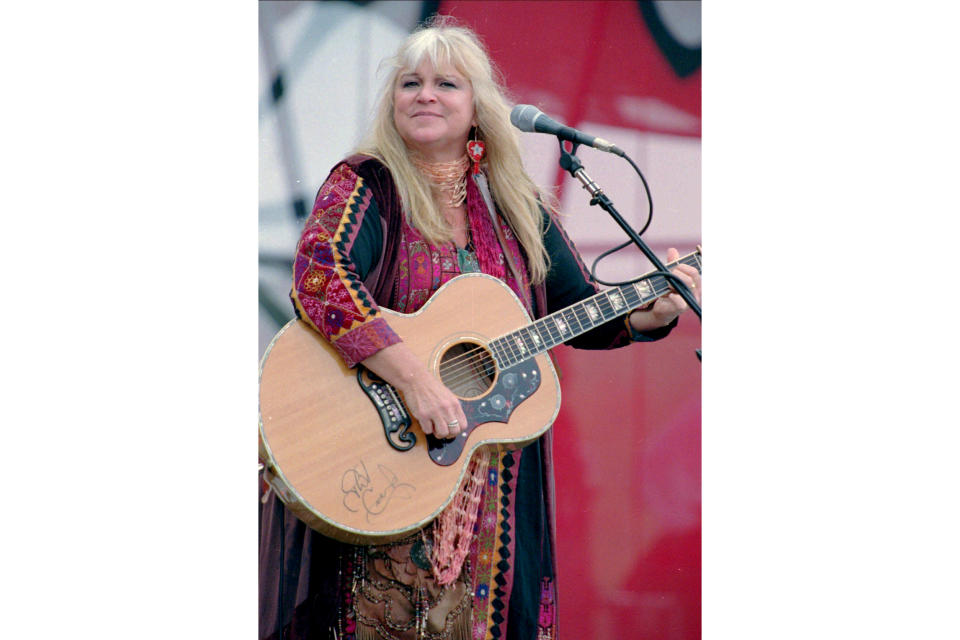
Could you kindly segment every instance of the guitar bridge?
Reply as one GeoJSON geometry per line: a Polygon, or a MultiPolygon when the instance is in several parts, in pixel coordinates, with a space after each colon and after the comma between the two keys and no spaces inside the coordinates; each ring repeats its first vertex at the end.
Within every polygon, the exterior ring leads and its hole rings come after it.
{"type": "Polygon", "coordinates": [[[412,421],[395,389],[383,380],[364,367],[358,365],[357,380],[361,388],[373,404],[379,415],[384,429],[385,436],[390,446],[399,451],[408,451],[416,445],[416,435],[409,431],[412,421]]]}

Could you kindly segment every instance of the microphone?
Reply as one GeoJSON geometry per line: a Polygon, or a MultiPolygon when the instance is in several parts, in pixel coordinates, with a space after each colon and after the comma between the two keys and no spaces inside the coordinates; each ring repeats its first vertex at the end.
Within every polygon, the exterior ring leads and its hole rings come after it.
{"type": "Polygon", "coordinates": [[[585,145],[623,157],[627,156],[621,149],[612,143],[602,138],[591,136],[557,122],[532,105],[516,105],[511,112],[510,120],[512,124],[522,131],[527,132],[535,132],[552,134],[563,140],[585,145]]]}

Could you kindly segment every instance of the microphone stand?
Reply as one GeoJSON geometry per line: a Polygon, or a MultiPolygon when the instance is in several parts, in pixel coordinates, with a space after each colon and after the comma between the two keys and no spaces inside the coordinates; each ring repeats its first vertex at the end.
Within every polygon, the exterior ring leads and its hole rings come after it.
{"type": "MultiPolygon", "coordinates": [[[[700,306],[686,285],[678,278],[668,271],[656,255],[641,239],[634,229],[626,222],[616,209],[612,202],[595,182],[587,175],[575,154],[581,144],[572,142],[572,152],[567,152],[563,144],[563,140],[559,140],[561,153],[559,161],[561,168],[568,172],[581,183],[591,196],[590,205],[598,205],[607,212],[624,231],[630,239],[646,256],[659,272],[648,275],[661,275],[669,280],[678,294],[682,297],[702,322],[702,314],[700,306]]],[[[697,349],[696,353],[698,360],[702,360],[701,350],[697,349]]]]}

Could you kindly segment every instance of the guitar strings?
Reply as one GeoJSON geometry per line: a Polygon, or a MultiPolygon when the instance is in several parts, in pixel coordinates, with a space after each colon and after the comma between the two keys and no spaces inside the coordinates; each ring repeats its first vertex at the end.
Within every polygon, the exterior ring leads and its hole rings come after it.
{"type": "Polygon", "coordinates": [[[440,363],[440,378],[447,387],[458,387],[462,385],[484,379],[488,381],[492,380],[497,370],[496,363],[487,350],[478,345],[469,351],[449,361],[440,363]],[[455,365],[448,366],[452,360],[460,360],[455,365]]]}

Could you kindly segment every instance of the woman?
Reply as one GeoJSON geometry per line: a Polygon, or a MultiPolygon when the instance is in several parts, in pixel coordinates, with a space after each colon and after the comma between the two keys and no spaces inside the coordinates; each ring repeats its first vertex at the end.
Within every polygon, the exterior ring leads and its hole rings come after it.
{"type": "MultiPolygon", "coordinates": [[[[426,433],[442,438],[455,437],[467,423],[458,398],[434,377],[397,336],[379,312],[380,306],[411,314],[443,284],[460,273],[479,270],[504,280],[536,318],[595,294],[581,260],[554,217],[542,207],[536,187],[522,168],[518,135],[509,122],[509,108],[482,46],[471,31],[440,21],[415,32],[401,45],[380,103],[373,130],[356,154],[337,165],[321,188],[297,249],[292,297],[297,315],[328,339],[349,367],[362,364],[401,391],[408,408],[426,433]]],[[[261,529],[261,638],[486,638],[556,638],[551,438],[549,434],[519,451],[491,450],[473,456],[465,483],[449,507],[426,530],[394,544],[353,548],[309,530],[268,494],[261,529]]],[[[681,297],[670,293],[646,308],[600,326],[567,343],[580,348],[613,348],[666,336],[686,306],[681,297]]],[[[696,270],[681,264],[674,271],[699,296],[700,279],[696,270]]],[[[671,248],[668,261],[679,257],[671,248]]]]}

